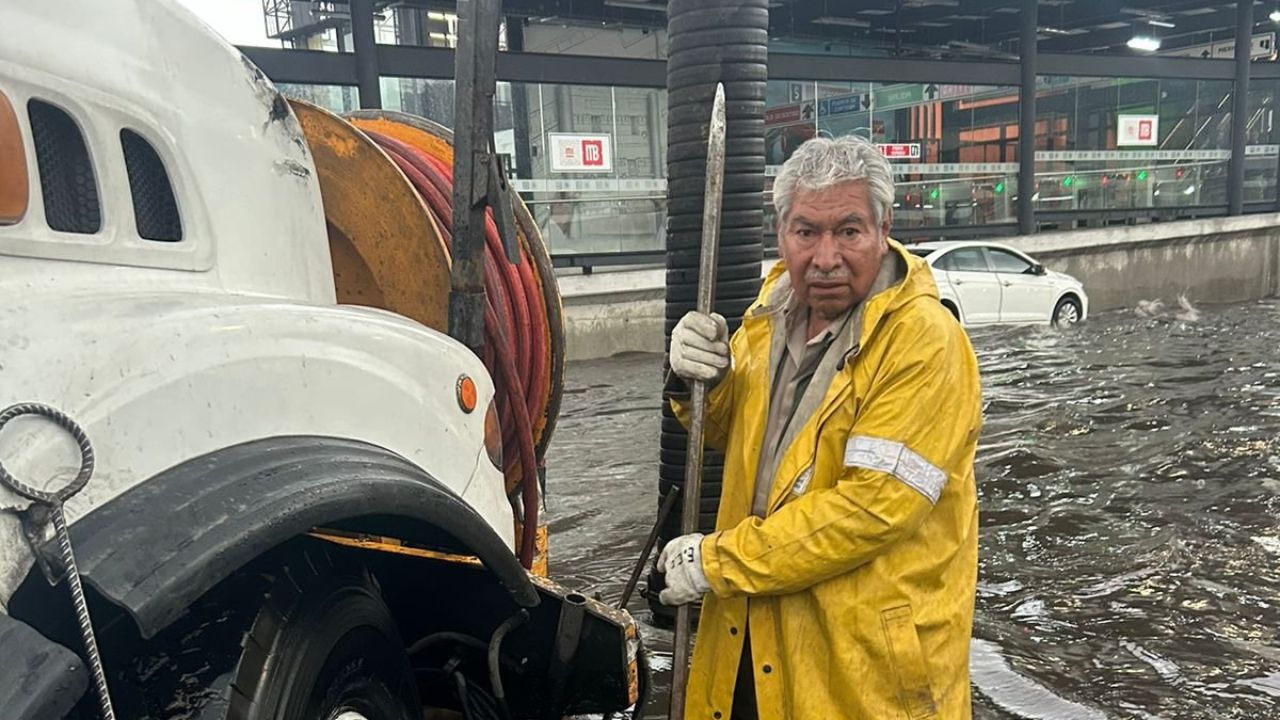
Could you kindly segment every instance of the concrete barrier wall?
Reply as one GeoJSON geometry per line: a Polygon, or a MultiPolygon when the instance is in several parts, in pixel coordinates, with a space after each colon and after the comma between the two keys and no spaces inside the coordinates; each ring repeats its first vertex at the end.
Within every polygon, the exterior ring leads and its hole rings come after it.
{"type": "Polygon", "coordinates": [[[1140,300],[1163,299],[1167,305],[1183,294],[1194,304],[1242,302],[1280,295],[1280,215],[1268,214],[1041,234],[1007,239],[1007,243],[1041,260],[1048,268],[1072,275],[1083,281],[1093,312],[1135,307],[1140,300]]]}
{"type": "MultiPolygon", "coordinates": [[[[1242,302],[1280,295],[1280,213],[1050,233],[998,240],[1030,254],[1051,269],[1071,274],[1084,283],[1092,312],[1135,307],[1139,301],[1161,299],[1170,306],[1183,294],[1194,304],[1242,302]]],[[[566,274],[559,278],[565,306],[568,358],[574,360],[604,357],[623,352],[663,352],[665,271],[656,269],[601,272],[591,275],[566,274]]]]}
{"type": "Polygon", "coordinates": [[[564,306],[567,359],[572,361],[606,357],[625,352],[662,352],[664,348],[665,270],[645,269],[601,272],[589,275],[565,274],[559,280],[564,306]]]}

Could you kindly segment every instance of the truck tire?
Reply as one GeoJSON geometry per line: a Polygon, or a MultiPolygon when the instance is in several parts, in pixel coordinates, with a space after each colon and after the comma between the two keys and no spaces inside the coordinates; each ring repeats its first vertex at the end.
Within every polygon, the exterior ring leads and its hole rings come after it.
{"type": "Polygon", "coordinates": [[[228,720],[411,720],[422,717],[410,664],[395,623],[369,571],[357,565],[335,565],[329,555],[309,549],[299,560],[283,565],[245,641],[232,686],[228,720]]]}

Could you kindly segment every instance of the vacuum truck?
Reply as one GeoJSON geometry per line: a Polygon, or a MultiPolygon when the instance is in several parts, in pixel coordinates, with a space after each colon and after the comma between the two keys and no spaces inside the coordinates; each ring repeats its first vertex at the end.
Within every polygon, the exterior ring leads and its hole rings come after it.
{"type": "Polygon", "coordinates": [[[104,0],[94,3],[17,0],[0,8],[0,375],[0,714],[7,720],[76,717],[343,720],[405,720],[426,717],[545,718],[625,710],[641,700],[641,649],[632,618],[545,578],[545,536],[538,521],[540,463],[554,423],[563,371],[563,337],[554,278],[536,227],[514,193],[509,199],[520,258],[492,262],[510,286],[494,299],[496,333],[519,352],[497,347],[480,355],[448,336],[450,241],[446,212],[428,180],[448,183],[449,131],[395,112],[337,115],[287,99],[236,50],[172,0],[104,0]],[[517,325],[531,340],[504,335],[517,325]]]}

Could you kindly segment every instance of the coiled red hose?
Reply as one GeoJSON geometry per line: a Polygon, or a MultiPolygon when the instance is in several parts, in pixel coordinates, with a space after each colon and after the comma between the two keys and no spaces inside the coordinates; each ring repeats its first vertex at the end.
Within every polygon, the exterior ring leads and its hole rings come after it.
{"type": "MultiPolygon", "coordinates": [[[[537,531],[539,498],[538,477],[543,458],[537,456],[533,434],[534,421],[546,412],[547,397],[543,391],[548,381],[547,340],[549,333],[545,301],[531,261],[522,245],[519,265],[508,262],[491,211],[486,211],[484,273],[486,292],[485,323],[486,342],[483,360],[495,382],[499,417],[503,432],[504,471],[509,498],[519,489],[522,531],[518,551],[523,567],[532,568],[537,531]]],[[[452,169],[440,160],[408,144],[378,132],[365,129],[365,133],[385,151],[407,177],[433,215],[447,250],[452,251],[452,169]]]]}

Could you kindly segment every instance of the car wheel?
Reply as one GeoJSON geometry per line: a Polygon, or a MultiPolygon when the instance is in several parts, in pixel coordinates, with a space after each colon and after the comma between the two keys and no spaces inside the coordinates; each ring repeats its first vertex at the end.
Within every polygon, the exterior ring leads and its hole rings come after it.
{"type": "Polygon", "coordinates": [[[228,720],[410,720],[421,717],[411,667],[394,621],[371,575],[357,565],[337,565],[323,552],[308,552],[306,556],[283,566],[246,639],[233,683],[228,720]]]}
{"type": "Polygon", "coordinates": [[[1078,323],[1082,317],[1082,309],[1079,301],[1073,297],[1068,296],[1061,299],[1057,304],[1054,310],[1052,318],[1052,325],[1060,328],[1069,327],[1078,323]]]}

